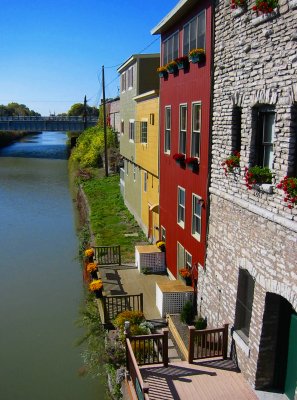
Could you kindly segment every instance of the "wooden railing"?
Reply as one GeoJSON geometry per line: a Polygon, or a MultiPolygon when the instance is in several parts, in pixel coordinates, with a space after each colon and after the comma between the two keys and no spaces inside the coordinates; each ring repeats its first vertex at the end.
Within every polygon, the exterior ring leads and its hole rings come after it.
{"type": "Polygon", "coordinates": [[[189,326],[189,349],[188,362],[191,363],[196,359],[210,358],[214,357],[218,357],[222,356],[225,360],[227,358],[228,336],[228,324],[225,324],[223,328],[214,329],[196,330],[194,326],[189,326]]]}
{"type": "Polygon", "coordinates": [[[128,336],[129,341],[138,365],[163,364],[166,368],[168,365],[168,328],[163,328],[162,333],[158,334],[154,334],[134,336],[128,336]]]}
{"type": "Polygon", "coordinates": [[[132,311],[139,311],[143,312],[143,293],[133,295],[125,295],[107,296],[103,296],[101,300],[102,309],[100,313],[101,319],[103,324],[108,324],[120,313],[127,310],[132,311]]]}
{"type": "Polygon", "coordinates": [[[149,400],[149,387],[147,383],[144,383],[135,357],[133,351],[129,338],[126,338],[126,357],[127,369],[129,373],[135,391],[138,399],[141,400],[149,400]]]}
{"type": "Polygon", "coordinates": [[[94,256],[97,261],[100,265],[121,265],[121,256],[120,245],[115,245],[117,246],[92,246],[94,250],[94,256]]]}

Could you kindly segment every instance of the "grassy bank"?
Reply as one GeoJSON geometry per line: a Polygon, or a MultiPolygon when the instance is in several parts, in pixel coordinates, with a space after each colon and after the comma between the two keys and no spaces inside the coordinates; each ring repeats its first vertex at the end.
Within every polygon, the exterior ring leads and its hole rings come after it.
{"type": "Polygon", "coordinates": [[[146,238],[132,215],[125,206],[120,192],[119,179],[119,175],[115,175],[108,177],[100,177],[98,176],[83,182],[82,186],[88,200],[91,211],[90,220],[92,232],[95,236],[96,244],[101,245],[121,245],[122,258],[123,262],[134,262],[135,245],[140,242],[147,242],[146,238]],[[137,236],[125,236],[128,234],[137,234],[137,236]]]}

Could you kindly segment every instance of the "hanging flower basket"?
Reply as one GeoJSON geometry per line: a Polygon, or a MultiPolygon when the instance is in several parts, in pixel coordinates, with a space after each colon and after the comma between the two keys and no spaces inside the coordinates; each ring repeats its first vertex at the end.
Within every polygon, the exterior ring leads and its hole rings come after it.
{"type": "Polygon", "coordinates": [[[295,206],[297,206],[297,178],[293,177],[289,177],[285,176],[276,187],[283,190],[285,193],[284,202],[286,202],[288,208],[291,209],[295,206]]]}
{"type": "Polygon", "coordinates": [[[85,255],[87,262],[91,263],[92,261],[93,263],[94,255],[94,250],[91,248],[89,248],[85,250],[85,255]]]}
{"type": "Polygon", "coordinates": [[[166,248],[165,246],[165,242],[160,240],[159,239],[156,243],[156,246],[163,252],[165,252],[166,248]]]}
{"type": "Polygon", "coordinates": [[[166,68],[169,74],[174,74],[177,70],[178,69],[176,61],[173,61],[169,62],[166,66],[166,68]]]}
{"type": "Polygon", "coordinates": [[[271,184],[272,182],[272,177],[273,177],[272,173],[268,167],[255,166],[249,168],[245,167],[245,175],[244,177],[246,182],[246,186],[248,189],[252,189],[254,184],[271,184]]]}
{"type": "Polygon", "coordinates": [[[194,172],[198,170],[199,164],[199,159],[195,157],[187,157],[186,159],[185,157],[185,162],[186,166],[194,172]]]}
{"type": "Polygon", "coordinates": [[[189,59],[188,56],[181,56],[183,57],[176,58],[175,61],[177,65],[178,70],[184,69],[188,68],[189,63],[189,59]]]}
{"type": "Polygon", "coordinates": [[[185,165],[185,155],[182,153],[177,153],[173,155],[173,158],[176,162],[177,163],[180,165],[185,165]]]}
{"type": "Polygon", "coordinates": [[[191,286],[192,282],[192,274],[190,270],[188,268],[184,267],[179,270],[179,274],[184,280],[187,286],[191,286]]]}
{"type": "Polygon", "coordinates": [[[194,49],[189,52],[189,61],[192,63],[199,63],[204,61],[205,59],[205,50],[201,48],[197,48],[199,49],[194,49]]]}
{"type": "Polygon", "coordinates": [[[103,283],[101,279],[95,279],[97,280],[93,280],[89,285],[89,290],[94,293],[95,293],[96,297],[102,297],[102,295],[103,283]]]}

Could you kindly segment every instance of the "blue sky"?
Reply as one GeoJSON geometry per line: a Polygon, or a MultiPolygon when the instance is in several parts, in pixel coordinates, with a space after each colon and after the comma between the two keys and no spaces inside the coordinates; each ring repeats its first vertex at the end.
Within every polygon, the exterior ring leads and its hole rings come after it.
{"type": "Polygon", "coordinates": [[[133,54],[141,52],[144,48],[156,40],[144,53],[160,52],[160,37],[151,35],[150,30],[177,4],[178,0],[150,0],[146,1],[138,0],[105,1],[97,0],[14,0],[1,0],[0,15],[0,104],[6,104],[13,101],[25,104],[30,108],[45,115],[67,111],[73,103],[82,101],[86,94],[89,106],[98,105],[102,96],[101,73],[102,64],[105,68],[106,97],[115,97],[118,93],[119,80],[117,76],[117,68],[112,66],[120,64],[133,54]]]}

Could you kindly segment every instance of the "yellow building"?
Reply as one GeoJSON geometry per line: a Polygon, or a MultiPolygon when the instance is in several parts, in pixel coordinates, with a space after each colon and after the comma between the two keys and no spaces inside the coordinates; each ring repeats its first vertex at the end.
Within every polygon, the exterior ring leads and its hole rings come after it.
{"type": "Polygon", "coordinates": [[[135,97],[136,105],[136,119],[137,123],[136,128],[135,163],[140,169],[141,175],[141,224],[144,231],[153,242],[159,239],[159,167],[158,163],[159,157],[159,96],[158,91],[154,90],[135,97]]]}

